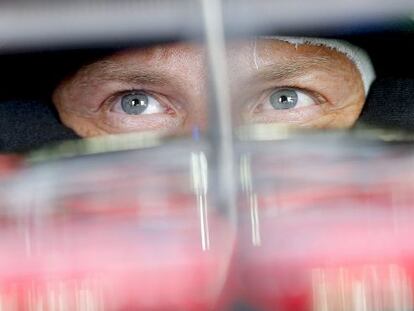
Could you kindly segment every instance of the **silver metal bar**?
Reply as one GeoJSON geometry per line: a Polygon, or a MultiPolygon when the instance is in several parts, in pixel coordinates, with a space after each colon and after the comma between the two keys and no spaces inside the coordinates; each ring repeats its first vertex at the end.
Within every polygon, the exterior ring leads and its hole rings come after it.
{"type": "Polygon", "coordinates": [[[235,219],[236,215],[235,193],[234,170],[233,134],[229,84],[227,68],[225,42],[221,2],[220,0],[202,0],[202,4],[207,44],[211,82],[211,94],[213,99],[211,113],[209,117],[210,122],[209,126],[210,136],[216,156],[215,163],[217,166],[215,171],[218,175],[213,180],[219,184],[215,189],[218,193],[219,202],[226,211],[231,219],[235,219]]]}

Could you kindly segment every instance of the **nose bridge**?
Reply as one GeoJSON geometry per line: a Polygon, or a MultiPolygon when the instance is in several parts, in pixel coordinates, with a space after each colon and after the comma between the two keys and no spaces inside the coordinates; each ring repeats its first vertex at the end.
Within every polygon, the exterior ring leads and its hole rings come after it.
{"type": "Polygon", "coordinates": [[[182,55],[179,62],[180,68],[177,68],[181,73],[184,84],[184,89],[186,101],[187,115],[184,126],[187,131],[190,131],[196,127],[202,130],[206,128],[208,116],[208,106],[209,102],[207,94],[207,85],[208,81],[206,60],[205,55],[205,50],[203,46],[190,46],[182,55]]]}
{"type": "Polygon", "coordinates": [[[189,90],[194,96],[198,96],[200,94],[205,93],[206,88],[207,68],[204,46],[198,45],[190,45],[180,58],[181,60],[180,64],[185,74],[184,80],[185,79],[189,86],[188,92],[189,90]]]}
{"type": "Polygon", "coordinates": [[[210,104],[209,97],[207,93],[206,80],[205,75],[199,77],[200,84],[195,85],[193,80],[189,86],[187,96],[187,117],[185,123],[185,127],[188,131],[196,127],[202,130],[206,129],[208,121],[208,113],[209,109],[208,105],[210,104]]]}
{"type": "MultiPolygon", "coordinates": [[[[189,47],[181,60],[183,68],[185,68],[185,74],[184,78],[186,82],[186,95],[189,105],[189,117],[187,118],[185,127],[187,131],[196,126],[201,129],[205,129],[209,126],[215,126],[208,122],[208,114],[211,109],[209,105],[213,105],[212,96],[209,92],[209,70],[206,55],[206,51],[205,46],[198,45],[189,47]]],[[[246,78],[253,72],[257,70],[258,64],[259,53],[256,41],[243,41],[234,42],[226,46],[226,56],[229,84],[231,100],[235,99],[240,91],[240,82],[246,78]]],[[[234,122],[239,123],[240,112],[237,105],[232,105],[234,122]]]]}

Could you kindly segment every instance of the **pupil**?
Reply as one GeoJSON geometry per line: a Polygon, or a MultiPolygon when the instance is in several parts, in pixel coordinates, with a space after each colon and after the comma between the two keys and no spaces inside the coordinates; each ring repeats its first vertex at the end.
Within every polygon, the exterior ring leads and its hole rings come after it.
{"type": "Polygon", "coordinates": [[[280,102],[283,103],[287,102],[288,101],[288,97],[284,95],[283,94],[280,98],[280,102]]]}
{"type": "Polygon", "coordinates": [[[139,106],[143,106],[144,104],[142,100],[137,99],[133,99],[131,103],[132,106],[134,107],[139,106]]]}

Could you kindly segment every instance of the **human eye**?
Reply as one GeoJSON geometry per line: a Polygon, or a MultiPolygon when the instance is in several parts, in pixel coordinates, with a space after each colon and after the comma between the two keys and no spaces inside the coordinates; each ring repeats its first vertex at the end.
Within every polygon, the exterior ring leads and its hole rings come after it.
{"type": "Polygon", "coordinates": [[[313,94],[312,92],[292,87],[281,87],[266,92],[260,99],[250,106],[249,112],[247,115],[247,121],[253,123],[287,122],[295,123],[306,122],[321,115],[325,101],[322,97],[317,94],[313,94]]]}
{"type": "Polygon", "coordinates": [[[106,132],[115,133],[142,131],[161,131],[168,134],[173,134],[178,131],[185,119],[185,111],[180,106],[167,96],[154,92],[143,90],[128,90],[111,95],[104,101],[103,108],[104,114],[101,118],[100,125],[106,132]]]}
{"type": "Polygon", "coordinates": [[[124,94],[118,97],[113,106],[112,111],[129,115],[137,115],[158,114],[167,112],[167,107],[154,97],[141,91],[135,91],[128,93],[124,94]]]}
{"type": "Polygon", "coordinates": [[[295,89],[289,88],[282,88],[284,89],[279,89],[272,92],[268,99],[268,102],[263,104],[263,110],[269,109],[274,110],[299,109],[299,108],[311,106],[316,104],[315,100],[304,92],[295,89]]]}

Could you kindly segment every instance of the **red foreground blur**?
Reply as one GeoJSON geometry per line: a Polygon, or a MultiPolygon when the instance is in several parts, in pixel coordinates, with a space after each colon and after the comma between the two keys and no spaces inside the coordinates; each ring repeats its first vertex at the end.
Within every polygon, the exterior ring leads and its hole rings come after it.
{"type": "MultiPolygon", "coordinates": [[[[241,195],[237,231],[222,212],[210,206],[202,224],[198,199],[184,185],[181,173],[152,175],[141,170],[133,183],[111,169],[97,174],[88,172],[81,178],[86,185],[99,181],[101,187],[77,194],[53,198],[54,213],[15,218],[7,214],[2,215],[0,242],[0,307],[5,310],[233,310],[235,304],[247,306],[253,310],[309,311],[410,310],[414,309],[414,245],[411,238],[414,234],[414,189],[409,171],[402,175],[387,174],[381,179],[373,179],[368,182],[357,179],[336,183],[316,178],[303,178],[294,171],[279,180],[301,180],[294,186],[273,187],[269,182],[241,195]],[[180,185],[173,191],[155,195],[170,185],[180,185]],[[209,242],[207,248],[200,241],[207,231],[209,242]],[[164,186],[150,193],[153,184],[164,186]],[[92,191],[100,188],[98,195],[92,191]]],[[[19,165],[12,167],[6,165],[8,172],[13,172],[19,165]]]]}

